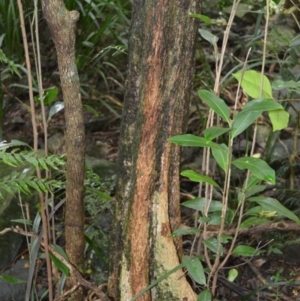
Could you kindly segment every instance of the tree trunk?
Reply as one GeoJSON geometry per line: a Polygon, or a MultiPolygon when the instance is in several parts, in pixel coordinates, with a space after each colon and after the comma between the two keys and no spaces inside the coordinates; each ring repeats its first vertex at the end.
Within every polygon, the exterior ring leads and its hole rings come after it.
{"type": "MultiPolygon", "coordinates": [[[[196,20],[186,15],[199,12],[199,0],[156,1],[152,0],[139,1],[133,0],[133,13],[129,46],[129,67],[121,131],[119,155],[119,172],[117,178],[115,216],[112,233],[111,257],[110,262],[109,295],[116,301],[127,301],[159,277],[179,264],[182,253],[180,239],[173,240],[170,233],[180,226],[180,204],[179,179],[180,151],[178,147],[169,143],[167,138],[182,133],[188,116],[189,98],[194,72],[194,59],[197,25],[196,20]]],[[[196,300],[196,296],[186,280],[180,269],[138,299],[145,301],[156,300],[189,301],[196,300]]]]}
{"type": "MultiPolygon", "coordinates": [[[[47,21],[56,49],[65,109],[66,131],[66,144],[67,160],[66,183],[66,201],[65,224],[66,252],[71,263],[81,270],[84,260],[84,248],[85,244],[84,235],[84,215],[83,196],[85,169],[85,132],[83,120],[79,78],[75,58],[75,28],[80,14],[76,11],[68,11],[65,7],[63,0],[42,0],[43,11],[47,21]]],[[[73,294],[72,300],[83,300],[83,291],[80,289],[73,294]]],[[[70,288],[77,284],[76,280],[72,275],[67,283],[67,288],[70,288]]]]}

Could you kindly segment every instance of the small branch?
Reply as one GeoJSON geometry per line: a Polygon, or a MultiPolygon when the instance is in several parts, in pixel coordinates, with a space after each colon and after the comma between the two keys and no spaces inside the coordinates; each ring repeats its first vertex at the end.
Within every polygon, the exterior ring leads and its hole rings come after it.
{"type": "MultiPolygon", "coordinates": [[[[256,226],[238,231],[239,235],[250,235],[262,233],[268,231],[276,230],[279,231],[300,231],[300,225],[299,225],[295,223],[277,222],[278,223],[274,223],[256,226]]],[[[219,234],[219,230],[209,230],[209,228],[208,227],[206,238],[209,238],[215,236],[219,234]]],[[[233,228],[225,230],[224,231],[223,233],[227,235],[231,235],[235,234],[238,230],[239,229],[233,228]]]]}

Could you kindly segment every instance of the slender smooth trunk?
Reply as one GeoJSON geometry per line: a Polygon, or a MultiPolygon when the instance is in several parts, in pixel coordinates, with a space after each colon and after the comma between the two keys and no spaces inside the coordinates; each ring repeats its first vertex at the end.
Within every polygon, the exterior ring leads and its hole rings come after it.
{"type": "MultiPolygon", "coordinates": [[[[84,262],[84,248],[85,244],[84,235],[84,210],[83,199],[85,168],[85,132],[82,113],[82,107],[79,78],[75,58],[75,34],[76,24],[79,18],[79,13],[76,11],[68,11],[65,6],[63,0],[42,0],[43,11],[47,21],[56,49],[65,109],[66,131],[66,144],[67,160],[66,183],[66,201],[65,224],[66,252],[71,263],[81,270],[84,262]]],[[[70,299],[80,301],[84,298],[82,288],[74,292],[70,299]]],[[[78,283],[72,274],[67,283],[67,289],[72,287],[78,283]]]]}

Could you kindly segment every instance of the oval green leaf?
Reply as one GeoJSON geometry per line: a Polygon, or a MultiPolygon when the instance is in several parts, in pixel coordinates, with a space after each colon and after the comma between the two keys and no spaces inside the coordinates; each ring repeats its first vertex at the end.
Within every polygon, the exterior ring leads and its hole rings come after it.
{"type": "Polygon", "coordinates": [[[200,14],[189,14],[188,17],[196,18],[202,21],[207,24],[211,24],[211,20],[208,16],[200,14]]]}
{"type": "Polygon", "coordinates": [[[246,112],[240,111],[235,117],[232,124],[232,139],[236,137],[251,125],[261,114],[261,112],[254,112],[248,111],[246,112]]]}
{"type": "Polygon", "coordinates": [[[283,109],[282,105],[276,102],[271,99],[258,98],[250,101],[244,106],[240,112],[259,112],[261,113],[265,111],[269,111],[274,110],[283,109]]]}
{"type": "Polygon", "coordinates": [[[216,138],[229,131],[231,129],[229,128],[213,127],[208,127],[204,132],[204,137],[208,140],[210,141],[216,138]]]}
{"type": "Polygon", "coordinates": [[[262,180],[267,181],[273,184],[275,184],[275,171],[263,160],[257,158],[249,157],[244,157],[231,161],[233,165],[242,170],[246,169],[251,171],[252,174],[257,178],[262,180]]]}
{"type": "Polygon", "coordinates": [[[239,230],[240,228],[240,230],[250,228],[250,227],[265,224],[267,224],[271,222],[270,220],[265,218],[259,217],[250,217],[241,223],[239,230]]]}
{"type": "Polygon", "coordinates": [[[219,187],[219,185],[211,178],[207,176],[198,174],[198,173],[192,170],[186,170],[182,172],[181,171],[181,175],[187,177],[192,181],[197,182],[205,182],[215,187],[219,187]]]}
{"type": "Polygon", "coordinates": [[[263,207],[261,206],[256,206],[252,208],[247,211],[246,211],[244,215],[249,215],[258,216],[263,209],[263,207]]]}
{"type": "Polygon", "coordinates": [[[279,215],[284,216],[294,221],[298,224],[300,224],[300,221],[298,217],[291,211],[284,206],[278,201],[275,199],[268,197],[253,197],[248,199],[250,200],[248,201],[253,201],[259,204],[265,210],[272,211],[276,211],[279,215]]]}
{"type": "Polygon", "coordinates": [[[225,144],[221,144],[219,149],[215,148],[213,148],[211,149],[212,153],[213,156],[216,161],[221,168],[225,171],[226,171],[228,158],[228,148],[225,144]]]}
{"type": "Polygon", "coordinates": [[[264,185],[255,185],[253,186],[248,189],[247,189],[245,197],[247,198],[245,199],[249,198],[249,197],[254,195],[265,190],[266,188],[266,186],[264,185]]]}
{"type": "Polygon", "coordinates": [[[209,91],[205,90],[199,90],[198,93],[199,96],[202,100],[205,103],[217,114],[229,124],[230,124],[230,114],[229,109],[225,102],[220,98],[213,93],[209,91]]]}
{"type": "Polygon", "coordinates": [[[60,260],[53,254],[51,253],[49,253],[50,256],[52,261],[59,270],[67,276],[71,275],[70,274],[69,268],[60,260]]]}
{"type": "Polygon", "coordinates": [[[274,131],[280,130],[285,128],[288,126],[289,118],[289,113],[287,112],[283,109],[277,109],[279,110],[275,110],[271,111],[268,113],[272,124],[273,130],[274,131]]]}
{"type": "MultiPolygon", "coordinates": [[[[216,254],[217,254],[218,250],[218,239],[216,237],[212,237],[203,241],[206,247],[216,254]]],[[[222,256],[223,254],[223,247],[221,243],[219,251],[219,255],[222,256]]]]}
{"type": "Polygon", "coordinates": [[[239,255],[247,257],[251,257],[258,251],[254,248],[249,246],[244,245],[240,245],[233,249],[232,254],[239,255]]]}
{"type": "Polygon", "coordinates": [[[263,82],[262,95],[260,95],[261,87],[261,73],[258,72],[253,70],[249,70],[244,72],[245,73],[240,72],[233,74],[232,75],[240,82],[243,89],[249,96],[255,99],[255,98],[259,98],[261,97],[269,99],[273,99],[272,92],[272,88],[269,80],[264,74],[263,77],[263,82]]]}
{"type": "Polygon", "coordinates": [[[174,136],[168,139],[169,142],[174,143],[181,146],[201,147],[207,147],[216,148],[220,148],[220,146],[218,144],[208,140],[202,137],[197,136],[190,134],[183,134],[185,135],[180,135],[174,136]]]}
{"type": "MultiPolygon", "coordinates": [[[[206,204],[206,199],[204,198],[194,198],[196,199],[186,201],[182,203],[183,206],[199,211],[203,212],[205,208],[206,204]]],[[[216,201],[212,200],[208,211],[209,212],[221,211],[222,209],[222,204],[220,201],[216,201]]]]}
{"type": "Polygon", "coordinates": [[[200,27],[199,32],[203,39],[204,39],[210,43],[210,44],[214,46],[214,44],[215,46],[218,40],[218,37],[214,35],[210,32],[204,29],[201,29],[200,27]]]}
{"type": "Polygon", "coordinates": [[[237,278],[238,274],[238,270],[236,269],[230,269],[230,271],[229,271],[227,279],[231,282],[232,282],[237,278]]]}
{"type": "Polygon", "coordinates": [[[183,256],[183,263],[186,267],[190,275],[193,279],[193,280],[201,285],[206,285],[206,279],[201,261],[197,258],[191,258],[188,256],[183,256]]]}
{"type": "Polygon", "coordinates": [[[282,80],[275,80],[277,81],[272,82],[272,88],[275,90],[280,90],[287,89],[291,91],[298,92],[299,94],[300,90],[300,82],[297,82],[293,80],[286,81],[282,80]]]}
{"type": "Polygon", "coordinates": [[[197,300],[198,301],[211,301],[212,299],[212,295],[210,291],[209,290],[205,290],[203,291],[198,295],[197,300]]]}
{"type": "Polygon", "coordinates": [[[201,233],[199,232],[201,231],[197,228],[180,228],[172,232],[172,236],[174,237],[186,235],[193,235],[201,233]]]}

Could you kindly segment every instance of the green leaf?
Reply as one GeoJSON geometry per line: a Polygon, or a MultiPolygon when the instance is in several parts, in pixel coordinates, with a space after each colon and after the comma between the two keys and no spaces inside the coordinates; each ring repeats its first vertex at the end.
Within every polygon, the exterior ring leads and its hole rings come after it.
{"type": "Polygon", "coordinates": [[[21,279],[11,276],[2,274],[1,276],[0,274],[0,279],[1,279],[11,284],[19,284],[26,283],[28,282],[21,279]]]}
{"type": "Polygon", "coordinates": [[[244,157],[231,161],[233,165],[242,170],[246,169],[250,170],[253,175],[257,178],[262,180],[267,181],[273,184],[275,184],[275,171],[263,160],[257,158],[249,157],[244,157]]]}
{"type": "Polygon", "coordinates": [[[86,241],[95,253],[97,255],[98,259],[99,259],[104,263],[106,264],[104,265],[108,265],[108,261],[107,257],[103,256],[103,254],[100,249],[98,244],[92,239],[86,235],[84,235],[86,241]]]}
{"type": "Polygon", "coordinates": [[[18,181],[14,182],[11,182],[11,186],[16,189],[16,190],[25,194],[27,194],[29,193],[25,191],[19,183],[18,181]]]}
{"type": "Polygon", "coordinates": [[[225,244],[229,242],[231,240],[232,240],[233,237],[229,235],[223,234],[221,234],[221,243],[225,243],[225,244]]]}
{"type": "Polygon", "coordinates": [[[229,124],[230,124],[230,112],[228,107],[224,101],[213,93],[209,91],[205,90],[200,90],[199,89],[198,94],[202,101],[208,105],[212,110],[222,118],[229,124]]]}
{"type": "Polygon", "coordinates": [[[218,37],[214,35],[210,32],[204,29],[201,29],[200,27],[199,32],[203,39],[204,39],[210,43],[210,44],[214,46],[214,44],[215,46],[218,40],[218,37]]]}
{"type": "Polygon", "coordinates": [[[1,185],[1,189],[5,190],[7,192],[11,195],[14,195],[14,193],[10,186],[9,186],[5,183],[2,182],[1,185]]]}
{"type": "Polygon", "coordinates": [[[208,140],[202,137],[197,136],[190,134],[186,134],[182,135],[174,136],[168,139],[169,142],[177,144],[181,146],[188,146],[199,147],[203,147],[220,148],[220,146],[218,144],[208,140]]]}
{"type": "MultiPolygon", "coordinates": [[[[1,48],[0,51],[0,63],[1,61],[8,65],[9,68],[12,73],[16,73],[21,79],[21,76],[19,72],[18,71],[17,66],[20,66],[18,65],[17,65],[12,61],[8,59],[2,50],[1,48]]],[[[2,41],[4,37],[5,34],[2,34],[0,38],[0,43],[2,46],[2,41]]],[[[3,12],[3,8],[6,6],[3,6],[2,10],[3,12]]],[[[12,17],[7,18],[9,19],[12,17]]],[[[10,14],[10,12],[7,13],[10,14]]]]}
{"type": "Polygon", "coordinates": [[[256,177],[253,175],[251,175],[247,183],[246,180],[244,181],[243,185],[243,189],[247,190],[247,191],[251,189],[253,186],[258,184],[261,183],[261,180],[256,177]]]}
{"type": "Polygon", "coordinates": [[[237,278],[238,274],[238,270],[236,269],[230,269],[228,275],[227,279],[231,282],[232,282],[237,278]]]}
{"type": "Polygon", "coordinates": [[[17,161],[16,156],[11,156],[9,157],[4,159],[3,161],[8,164],[9,163],[14,165],[15,167],[19,166],[19,162],[17,161]]]}
{"type": "Polygon", "coordinates": [[[198,301],[211,301],[212,299],[212,295],[210,291],[208,290],[204,290],[198,295],[197,300],[198,301]]]}
{"type": "Polygon", "coordinates": [[[67,276],[71,275],[70,274],[69,268],[53,254],[51,252],[50,255],[52,261],[59,270],[67,276]]]}
{"type": "Polygon", "coordinates": [[[263,84],[262,95],[260,95],[261,85],[261,73],[258,72],[253,70],[249,70],[242,73],[243,72],[234,73],[233,76],[240,82],[243,89],[250,97],[255,98],[253,99],[262,97],[268,99],[273,99],[272,92],[272,88],[270,82],[267,77],[263,74],[264,81],[263,79],[263,84]]]}
{"type": "Polygon", "coordinates": [[[92,106],[84,104],[83,107],[84,111],[85,109],[86,111],[94,114],[94,116],[99,117],[99,114],[92,106]]]}
{"type": "MultiPolygon", "coordinates": [[[[217,254],[218,250],[218,239],[216,237],[212,237],[203,241],[207,248],[209,249],[216,254],[217,254]]],[[[223,254],[223,247],[221,243],[219,251],[220,252],[220,256],[224,255],[223,254]]]]}
{"type": "Polygon", "coordinates": [[[233,249],[232,254],[239,255],[247,257],[252,257],[255,253],[259,252],[254,248],[249,246],[244,245],[240,245],[233,249]]]}
{"type": "MultiPolygon", "coordinates": [[[[50,255],[51,259],[57,268],[67,276],[70,274],[69,269],[62,261],[57,258],[54,254],[50,253],[50,255]]],[[[58,253],[64,258],[67,260],[68,260],[68,258],[65,252],[61,246],[55,244],[51,244],[51,245],[56,251],[58,253]]]]}
{"type": "Polygon", "coordinates": [[[220,211],[215,211],[217,212],[212,212],[214,213],[210,214],[210,219],[208,224],[211,225],[220,225],[221,223],[221,216],[222,212],[220,211]]]}
{"type": "MultiPolygon", "coordinates": [[[[186,201],[182,203],[183,206],[199,211],[203,212],[205,208],[206,203],[206,199],[204,198],[194,198],[196,199],[186,201]]],[[[210,212],[221,211],[222,209],[222,204],[220,201],[216,201],[212,200],[208,211],[210,212]]]]}
{"type": "Polygon", "coordinates": [[[254,99],[256,100],[249,101],[243,108],[234,118],[232,126],[232,138],[236,137],[238,135],[244,131],[247,128],[265,111],[270,111],[279,109],[283,109],[283,107],[278,103],[272,100],[262,99],[254,99]]]}
{"type": "Polygon", "coordinates": [[[38,165],[38,161],[37,158],[31,155],[27,156],[24,156],[24,160],[25,159],[31,164],[35,167],[38,167],[39,163],[38,165]]]}
{"type": "Polygon", "coordinates": [[[281,67],[280,72],[281,77],[284,81],[295,80],[296,78],[294,74],[293,74],[289,68],[285,67],[281,67]]]}
{"type": "Polygon", "coordinates": [[[261,113],[265,111],[277,110],[278,109],[283,109],[282,105],[277,102],[270,99],[259,98],[250,101],[244,106],[240,112],[259,112],[261,113]]]}
{"type": "Polygon", "coordinates": [[[197,228],[180,228],[172,232],[172,236],[174,237],[186,235],[192,235],[199,234],[200,230],[197,228]]]}
{"type": "Polygon", "coordinates": [[[248,201],[253,201],[257,203],[261,206],[262,206],[264,210],[272,211],[276,211],[279,215],[284,216],[294,221],[299,224],[300,224],[300,221],[298,217],[292,212],[275,199],[267,197],[253,197],[248,199],[250,200],[248,201]]]}
{"type": "Polygon", "coordinates": [[[43,182],[44,181],[41,181],[37,182],[37,183],[42,191],[46,193],[47,192],[47,188],[43,182]]]}
{"type": "Polygon", "coordinates": [[[271,111],[268,113],[272,124],[273,130],[274,131],[280,130],[285,128],[288,126],[289,118],[289,113],[287,112],[283,109],[278,109],[280,110],[275,110],[271,111]]]}
{"type": "Polygon", "coordinates": [[[32,226],[32,221],[23,219],[14,219],[10,221],[17,223],[20,223],[24,225],[24,224],[32,226]]]}
{"type": "Polygon", "coordinates": [[[41,192],[41,190],[39,186],[33,181],[28,181],[27,184],[37,191],[40,192],[41,192]]]}
{"type": "Polygon", "coordinates": [[[51,245],[56,251],[58,253],[67,260],[68,260],[68,256],[67,255],[62,247],[56,244],[51,244],[51,245]]]}
{"type": "Polygon", "coordinates": [[[204,132],[204,137],[208,140],[210,141],[216,138],[229,131],[230,129],[231,128],[212,127],[208,127],[204,132]]]}
{"type": "Polygon", "coordinates": [[[200,20],[209,25],[210,23],[211,25],[211,20],[208,16],[200,14],[189,14],[188,17],[195,18],[199,19],[200,20]]]}
{"type": "Polygon", "coordinates": [[[188,256],[183,256],[183,263],[186,267],[190,275],[193,279],[193,280],[201,285],[206,285],[206,279],[201,261],[197,258],[191,258],[188,256]]]}
{"type": "Polygon", "coordinates": [[[214,180],[207,176],[198,174],[198,173],[192,170],[186,170],[181,172],[181,175],[187,177],[192,181],[197,182],[205,182],[215,187],[219,187],[217,183],[214,180]]]}
{"type": "Polygon", "coordinates": [[[289,81],[277,80],[272,83],[272,87],[274,90],[278,90],[287,89],[294,91],[300,91],[300,82],[296,82],[292,80],[289,81]]]}
{"type": "MultiPolygon", "coordinates": [[[[212,153],[213,156],[216,161],[221,168],[222,168],[225,172],[227,167],[228,153],[228,147],[224,144],[220,144],[220,149],[214,148],[211,149],[212,153]]],[[[229,160],[230,162],[230,157],[229,160]]]]}
{"type": "Polygon", "coordinates": [[[40,165],[44,170],[48,170],[48,168],[45,162],[44,158],[38,158],[38,161],[40,165]]]}
{"type": "Polygon", "coordinates": [[[232,139],[236,137],[251,125],[261,114],[261,112],[249,112],[249,111],[245,113],[241,111],[240,111],[234,118],[232,126],[232,139]]]}
{"type": "Polygon", "coordinates": [[[245,197],[246,197],[246,199],[253,195],[254,195],[265,190],[266,188],[266,186],[264,185],[255,185],[253,186],[249,189],[247,189],[245,197]]]}
{"type": "Polygon", "coordinates": [[[251,217],[242,222],[239,229],[242,230],[242,229],[251,228],[249,227],[265,224],[272,222],[268,219],[260,217],[251,217]]]}
{"type": "Polygon", "coordinates": [[[31,193],[30,192],[30,191],[27,184],[21,179],[19,179],[19,183],[22,188],[26,193],[27,194],[31,193]]]}
{"type": "Polygon", "coordinates": [[[44,90],[43,96],[44,104],[45,106],[49,106],[57,97],[58,93],[58,88],[54,86],[55,87],[51,87],[44,90]]]}
{"type": "Polygon", "coordinates": [[[245,214],[246,215],[251,215],[258,216],[259,214],[263,209],[263,207],[261,206],[256,206],[248,210],[245,214]]]}
{"type": "Polygon", "coordinates": [[[199,216],[198,222],[201,223],[208,223],[212,220],[211,219],[210,217],[202,216],[200,218],[199,216]]]}

